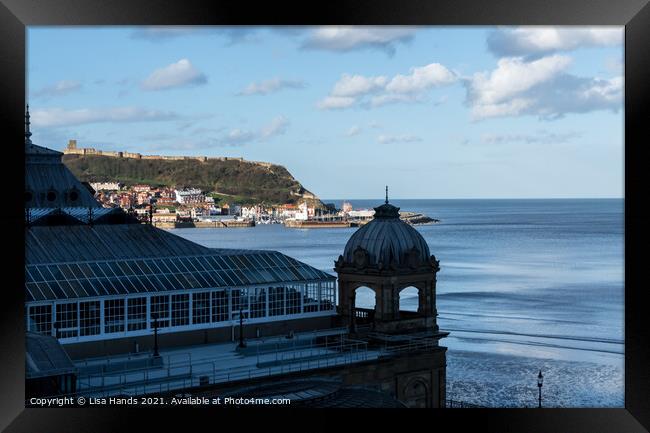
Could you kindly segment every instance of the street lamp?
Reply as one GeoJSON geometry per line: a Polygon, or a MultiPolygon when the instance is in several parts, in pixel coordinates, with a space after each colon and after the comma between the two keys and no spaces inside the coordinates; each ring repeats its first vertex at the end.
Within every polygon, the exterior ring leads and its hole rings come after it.
{"type": "Polygon", "coordinates": [[[154,321],[154,350],[153,357],[156,358],[160,357],[158,347],[158,324],[157,315],[158,314],[154,313],[152,314],[154,321]]]}
{"type": "Polygon", "coordinates": [[[243,327],[243,311],[241,307],[240,308],[240,312],[239,316],[240,322],[239,331],[240,329],[239,336],[239,348],[245,348],[246,344],[244,340],[243,327]]]}
{"type": "Polygon", "coordinates": [[[539,406],[537,407],[541,408],[541,389],[543,385],[543,376],[541,371],[540,369],[537,379],[537,383],[539,392],[539,396],[538,398],[539,406]]]}

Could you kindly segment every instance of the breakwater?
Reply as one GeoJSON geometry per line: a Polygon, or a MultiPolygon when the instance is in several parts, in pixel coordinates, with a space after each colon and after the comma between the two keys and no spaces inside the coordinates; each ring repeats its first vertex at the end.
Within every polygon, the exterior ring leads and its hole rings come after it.
{"type": "Polygon", "coordinates": [[[164,229],[183,228],[230,228],[253,227],[255,226],[255,222],[251,220],[244,221],[228,220],[217,220],[215,221],[200,221],[192,222],[188,221],[166,222],[162,222],[154,223],[154,226],[164,229]]]}

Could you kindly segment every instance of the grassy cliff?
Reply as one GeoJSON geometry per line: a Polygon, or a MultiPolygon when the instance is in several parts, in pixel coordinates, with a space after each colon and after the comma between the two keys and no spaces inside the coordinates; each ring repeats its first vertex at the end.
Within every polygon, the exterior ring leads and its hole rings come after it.
{"type": "MultiPolygon", "coordinates": [[[[275,165],[268,167],[251,162],[234,160],[221,161],[217,160],[200,161],[196,160],[160,160],[121,158],[97,156],[63,155],[63,162],[81,181],[94,182],[114,181],[121,182],[128,186],[141,183],[157,186],[178,187],[197,187],[227,201],[245,204],[262,202],[269,204],[297,203],[304,200],[303,194],[310,194],[283,166],[275,165]]],[[[317,198],[314,204],[323,205],[317,198]]]]}

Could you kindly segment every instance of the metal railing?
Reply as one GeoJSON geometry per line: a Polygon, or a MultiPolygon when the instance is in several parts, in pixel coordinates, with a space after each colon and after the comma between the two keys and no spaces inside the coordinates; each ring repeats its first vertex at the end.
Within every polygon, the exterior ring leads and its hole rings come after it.
{"type": "Polygon", "coordinates": [[[445,399],[445,407],[448,408],[486,408],[486,406],[482,406],[458,400],[449,399],[445,399]]]}
{"type": "Polygon", "coordinates": [[[325,337],[325,342],[297,348],[290,347],[275,351],[262,351],[252,356],[256,356],[254,365],[223,369],[224,357],[191,363],[186,362],[170,363],[156,369],[148,368],[110,374],[104,373],[80,376],[77,381],[77,395],[104,397],[120,395],[139,395],[166,392],[175,390],[270,376],[311,370],[359,362],[370,359],[366,342],[344,338],[333,340],[325,337]]]}

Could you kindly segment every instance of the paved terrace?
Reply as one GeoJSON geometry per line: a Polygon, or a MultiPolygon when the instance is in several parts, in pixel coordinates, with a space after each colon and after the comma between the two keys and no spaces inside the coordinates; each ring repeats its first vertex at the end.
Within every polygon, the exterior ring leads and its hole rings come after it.
{"type": "MultiPolygon", "coordinates": [[[[282,336],[247,339],[245,348],[238,348],[238,341],[225,343],[211,344],[160,350],[160,358],[154,362],[151,352],[74,361],[79,373],[77,387],[77,394],[98,397],[124,395],[139,395],[183,389],[217,383],[226,383],[239,380],[276,376],[292,372],[300,372],[341,365],[347,365],[374,359],[398,352],[437,347],[437,339],[431,335],[414,335],[409,341],[402,341],[398,344],[369,345],[367,340],[351,338],[346,328],[333,328],[319,331],[293,334],[293,339],[282,336]]],[[[373,340],[377,340],[375,333],[373,340]]]]}
{"type": "Polygon", "coordinates": [[[77,387],[78,394],[94,396],[139,395],[216,383],[225,383],[237,380],[278,375],[290,372],[303,371],[364,361],[379,357],[379,351],[367,349],[367,342],[348,338],[346,327],[305,333],[295,333],[292,339],[285,336],[247,339],[245,348],[238,348],[239,341],[159,350],[160,359],[155,363],[150,352],[74,361],[79,373],[77,387]]]}

